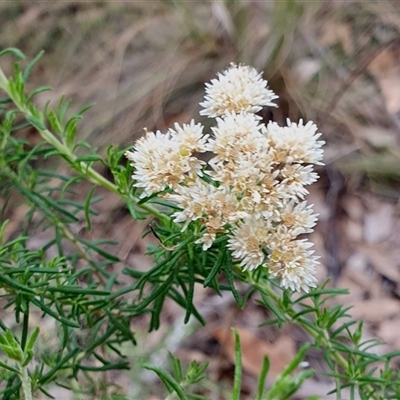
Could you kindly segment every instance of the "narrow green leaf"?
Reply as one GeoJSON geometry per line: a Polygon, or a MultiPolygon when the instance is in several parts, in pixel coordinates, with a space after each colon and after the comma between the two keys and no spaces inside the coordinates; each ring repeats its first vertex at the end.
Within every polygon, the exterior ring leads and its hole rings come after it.
{"type": "Polygon", "coordinates": [[[237,330],[233,328],[231,328],[232,331],[235,337],[235,364],[234,381],[232,395],[232,400],[240,400],[241,396],[241,389],[242,367],[242,358],[240,340],[239,335],[237,330]]]}
{"type": "Polygon", "coordinates": [[[101,345],[107,341],[117,330],[118,329],[114,326],[112,326],[108,328],[108,329],[101,337],[97,338],[97,340],[91,344],[91,346],[86,350],[86,354],[90,354],[100,345],[101,345]]]}
{"type": "Polygon", "coordinates": [[[182,367],[181,363],[179,359],[173,356],[171,352],[169,352],[168,355],[169,360],[173,371],[173,375],[175,379],[179,382],[182,382],[184,378],[183,373],[182,367]]]}
{"type": "Polygon", "coordinates": [[[171,273],[167,278],[157,289],[153,290],[149,296],[147,296],[145,300],[140,303],[137,308],[138,312],[142,310],[154,300],[166,293],[168,291],[174,280],[174,275],[171,273]]]}
{"type": "Polygon", "coordinates": [[[344,295],[350,294],[348,293],[350,292],[346,289],[334,288],[328,288],[326,289],[318,289],[310,291],[310,292],[303,295],[296,299],[295,299],[294,303],[298,303],[307,298],[314,298],[323,295],[327,295],[331,294],[335,296],[344,295]]]}
{"type": "Polygon", "coordinates": [[[111,313],[106,310],[105,311],[108,316],[110,321],[119,331],[125,335],[125,339],[128,340],[133,341],[131,342],[136,343],[136,341],[133,333],[129,325],[129,323],[126,325],[123,324],[124,319],[120,317],[121,321],[117,320],[119,319],[114,317],[111,313]]]}
{"type": "MultiPolygon", "coordinates": [[[[183,308],[186,309],[186,300],[172,285],[169,292],[168,291],[168,296],[183,308]]],[[[203,326],[207,325],[204,319],[193,305],[192,310],[192,314],[199,322],[202,326],[203,326]]]]}
{"type": "Polygon", "coordinates": [[[111,364],[104,365],[100,367],[89,366],[85,366],[80,364],[76,367],[79,369],[83,371],[101,372],[113,370],[119,370],[124,369],[128,370],[130,368],[129,366],[129,362],[127,361],[122,361],[120,362],[111,364]]]}
{"type": "Polygon", "coordinates": [[[254,400],[262,400],[264,395],[264,390],[266,378],[270,367],[270,362],[269,357],[265,356],[263,358],[263,362],[260,374],[258,380],[257,390],[256,399],[254,400]]]}
{"type": "Polygon", "coordinates": [[[40,87],[32,91],[29,95],[26,100],[27,102],[31,102],[34,97],[39,94],[43,92],[49,91],[53,89],[52,88],[48,86],[42,86],[44,87],[40,87]]]}
{"type": "Polygon", "coordinates": [[[173,209],[173,210],[182,211],[182,208],[166,200],[158,198],[154,198],[150,203],[152,204],[156,204],[173,209]]]}
{"type": "Polygon", "coordinates": [[[20,284],[20,283],[9,278],[5,276],[0,274],[0,282],[16,290],[19,290],[27,294],[34,295],[36,294],[36,292],[30,288],[24,285],[20,284]]]}
{"type": "Polygon", "coordinates": [[[10,103],[12,102],[12,99],[11,98],[7,96],[8,97],[4,97],[0,99],[0,105],[10,103]]]}
{"type": "Polygon", "coordinates": [[[90,154],[82,156],[76,158],[75,162],[93,162],[100,161],[103,159],[97,154],[90,154]]]}
{"type": "Polygon", "coordinates": [[[47,391],[42,387],[37,388],[44,394],[51,399],[55,399],[55,397],[53,396],[47,391]]]}
{"type": "Polygon", "coordinates": [[[210,400],[210,398],[200,395],[196,394],[189,394],[191,393],[187,394],[188,399],[199,400],[210,400]]]}
{"type": "Polygon", "coordinates": [[[194,290],[195,284],[195,276],[194,272],[195,266],[195,262],[194,257],[189,254],[188,273],[187,277],[188,281],[188,286],[189,286],[186,297],[186,313],[184,321],[185,325],[189,320],[192,313],[193,305],[194,290]]]}
{"type": "Polygon", "coordinates": [[[90,231],[91,231],[90,209],[91,203],[92,205],[91,201],[94,191],[96,187],[94,185],[90,190],[86,198],[84,206],[84,213],[86,222],[87,230],[90,231]]]}
{"type": "Polygon", "coordinates": [[[93,250],[108,260],[112,261],[113,262],[118,262],[120,261],[119,257],[116,256],[104,250],[92,243],[82,238],[78,238],[79,242],[83,243],[84,245],[93,250]]]}
{"type": "Polygon", "coordinates": [[[91,295],[106,296],[110,295],[110,292],[106,290],[94,289],[86,288],[82,288],[74,286],[60,286],[56,287],[49,287],[45,290],[51,293],[64,293],[74,295],[91,295]]]}
{"type": "Polygon", "coordinates": [[[294,321],[295,320],[298,319],[304,315],[306,315],[310,313],[314,313],[318,311],[318,310],[319,309],[310,307],[307,305],[305,305],[303,310],[297,313],[292,317],[294,321]]]}
{"type": "Polygon", "coordinates": [[[92,103],[87,105],[86,105],[81,108],[78,112],[77,114],[81,116],[83,114],[88,110],[94,106],[95,104],[96,103],[92,103]]]}
{"type": "Polygon", "coordinates": [[[76,348],[72,350],[64,357],[49,371],[44,375],[39,378],[38,382],[41,386],[42,385],[50,381],[57,372],[65,368],[65,364],[71,359],[77,355],[81,350],[78,348],[76,348]]]}
{"type": "Polygon", "coordinates": [[[224,271],[227,278],[230,289],[237,304],[241,309],[244,305],[244,302],[235,286],[235,280],[234,275],[232,269],[232,265],[230,262],[225,264],[222,267],[224,271]]]}
{"type": "Polygon", "coordinates": [[[47,116],[49,122],[52,130],[56,132],[57,134],[61,134],[61,133],[63,129],[61,125],[60,121],[56,113],[52,110],[50,110],[47,116]]]}
{"type": "Polygon", "coordinates": [[[23,75],[24,82],[26,82],[31,72],[34,67],[38,62],[40,60],[44,53],[43,49],[42,51],[40,51],[38,55],[29,63],[24,72],[23,75]]]}
{"type": "Polygon", "coordinates": [[[343,330],[348,330],[348,328],[355,324],[357,324],[357,321],[351,321],[342,325],[334,331],[331,333],[331,337],[334,338],[340,334],[343,330]]]}
{"type": "Polygon", "coordinates": [[[7,48],[0,52],[0,57],[6,54],[11,54],[16,57],[20,59],[24,59],[25,57],[24,55],[19,49],[15,48],[7,48]]]}
{"type": "Polygon", "coordinates": [[[77,121],[81,119],[82,117],[78,115],[74,115],[76,116],[71,117],[67,122],[64,129],[65,142],[67,146],[67,147],[71,149],[74,145],[76,136],[77,126],[76,128],[77,122],[77,121]]]}
{"type": "Polygon", "coordinates": [[[286,366],[282,375],[290,375],[299,365],[303,360],[310,346],[308,343],[302,345],[300,349],[298,350],[296,355],[294,359],[286,366]]]}
{"type": "Polygon", "coordinates": [[[164,383],[169,385],[175,392],[180,400],[188,400],[188,399],[183,390],[179,384],[172,376],[162,369],[152,365],[148,364],[144,364],[143,367],[144,368],[151,371],[155,372],[164,383]]]}
{"type": "Polygon", "coordinates": [[[33,349],[34,344],[35,344],[40,332],[40,328],[38,327],[36,327],[31,334],[28,339],[27,344],[25,348],[25,351],[29,351],[33,349]]]}
{"type": "Polygon", "coordinates": [[[337,341],[332,340],[332,343],[337,351],[341,351],[346,353],[349,354],[358,355],[364,358],[377,361],[382,361],[385,359],[381,356],[379,356],[373,353],[369,353],[364,351],[357,350],[337,341]]]}
{"type": "Polygon", "coordinates": [[[35,192],[32,192],[30,198],[32,198],[32,196],[35,196],[48,205],[65,216],[69,217],[73,222],[79,222],[79,218],[75,216],[75,215],[68,211],[54,200],[49,197],[47,197],[35,192]]]}
{"type": "Polygon", "coordinates": [[[335,370],[335,367],[333,363],[333,359],[331,349],[327,348],[325,349],[324,350],[324,357],[325,361],[329,368],[333,371],[335,370]]]}
{"type": "Polygon", "coordinates": [[[30,298],[30,302],[35,305],[39,308],[46,314],[50,315],[50,316],[66,325],[67,325],[74,328],[80,328],[80,326],[77,322],[73,321],[71,321],[61,316],[50,308],[45,305],[34,298],[30,298]]]}
{"type": "MultiPolygon", "coordinates": [[[[136,286],[135,284],[128,286],[121,289],[112,293],[112,294],[105,299],[106,301],[110,302],[116,298],[123,295],[127,293],[129,293],[135,290],[136,286]]],[[[111,293],[111,288],[110,289],[107,285],[105,289],[109,289],[111,293]]],[[[114,276],[113,274],[112,276],[114,276]]]]}
{"type": "Polygon", "coordinates": [[[42,121],[41,121],[37,118],[33,116],[27,116],[26,118],[32,126],[33,126],[40,131],[42,131],[46,130],[46,128],[42,121]]]}
{"type": "Polygon", "coordinates": [[[221,267],[225,261],[227,252],[226,251],[226,247],[222,246],[223,249],[219,255],[213,267],[207,277],[204,281],[203,285],[206,287],[213,281],[217,274],[221,271],[221,267]]]}
{"type": "Polygon", "coordinates": [[[71,100],[65,101],[65,96],[61,96],[57,106],[57,113],[59,117],[60,122],[62,123],[69,108],[71,104],[71,100]]]}
{"type": "Polygon", "coordinates": [[[20,373],[20,371],[19,370],[12,367],[1,361],[0,362],[0,367],[1,367],[5,369],[15,373],[19,375],[20,373]]]}

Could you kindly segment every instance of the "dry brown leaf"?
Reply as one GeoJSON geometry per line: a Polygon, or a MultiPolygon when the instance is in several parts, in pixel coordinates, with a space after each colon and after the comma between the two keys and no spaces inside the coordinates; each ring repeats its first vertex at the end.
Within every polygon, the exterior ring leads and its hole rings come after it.
{"type": "Polygon", "coordinates": [[[334,21],[327,21],[324,25],[322,30],[322,34],[320,37],[320,43],[325,46],[330,46],[339,43],[342,47],[346,54],[352,54],[354,50],[353,41],[353,35],[351,27],[349,24],[341,23],[334,21]]]}
{"type": "Polygon", "coordinates": [[[400,301],[394,299],[384,298],[373,298],[375,299],[370,299],[359,302],[352,308],[350,312],[354,318],[373,323],[381,322],[400,314],[400,301]]]}
{"type": "Polygon", "coordinates": [[[364,205],[361,199],[352,195],[348,196],[346,196],[342,199],[341,200],[341,205],[351,219],[355,221],[360,222],[363,220],[364,212],[365,212],[364,207],[364,205]]]}
{"type": "Polygon", "coordinates": [[[387,148],[391,147],[396,146],[396,134],[395,130],[382,127],[378,126],[363,126],[361,125],[356,128],[354,128],[354,132],[357,136],[362,138],[368,142],[373,146],[377,148],[387,148]]]}
{"type": "Polygon", "coordinates": [[[379,53],[372,61],[367,69],[374,77],[377,81],[379,85],[386,104],[386,107],[389,113],[394,115],[400,112],[400,64],[399,66],[400,54],[399,49],[395,48],[388,48],[379,53]]]}
{"type": "Polygon", "coordinates": [[[379,338],[388,344],[397,349],[400,347],[400,338],[399,334],[400,328],[400,318],[384,321],[380,325],[377,334],[379,338]]]}
{"type": "Polygon", "coordinates": [[[365,293],[365,289],[353,279],[350,279],[346,274],[342,274],[337,281],[337,287],[347,289],[349,293],[345,296],[341,296],[339,299],[342,304],[352,305],[360,301],[364,298],[365,293]]]}
{"type": "MultiPolygon", "coordinates": [[[[293,339],[286,335],[283,335],[273,343],[268,343],[262,340],[245,328],[240,327],[236,327],[240,337],[241,348],[242,352],[242,362],[244,370],[258,378],[262,367],[264,355],[268,355],[270,362],[270,369],[268,375],[268,382],[274,381],[278,374],[282,372],[287,365],[294,357],[296,353],[296,348],[293,339]]],[[[214,330],[213,335],[220,344],[225,354],[231,363],[235,363],[235,357],[234,334],[230,329],[221,327],[214,330]]]]}
{"type": "Polygon", "coordinates": [[[362,225],[360,222],[352,220],[353,219],[348,219],[344,221],[343,226],[344,229],[348,240],[355,242],[362,242],[364,230],[362,225]]]}
{"type": "Polygon", "coordinates": [[[373,298],[381,296],[383,292],[382,287],[382,281],[376,271],[370,268],[367,257],[359,252],[355,252],[348,260],[346,264],[346,273],[347,277],[354,281],[358,286],[364,290],[363,298],[365,298],[365,294],[368,293],[370,298],[373,298]]]}
{"type": "Polygon", "coordinates": [[[400,272],[398,264],[395,260],[391,255],[385,254],[380,250],[373,246],[364,246],[360,245],[362,246],[358,246],[358,250],[368,258],[373,265],[375,270],[380,274],[391,280],[395,282],[400,283],[400,272]]]}
{"type": "Polygon", "coordinates": [[[391,204],[381,203],[380,206],[371,212],[365,215],[364,224],[364,237],[366,242],[370,244],[378,243],[384,240],[390,236],[393,226],[394,208],[391,204]]]}

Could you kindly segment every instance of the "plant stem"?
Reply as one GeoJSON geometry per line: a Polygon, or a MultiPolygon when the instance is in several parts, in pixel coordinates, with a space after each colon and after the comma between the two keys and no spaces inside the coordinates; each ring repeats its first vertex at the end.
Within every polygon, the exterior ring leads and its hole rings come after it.
{"type": "Polygon", "coordinates": [[[32,396],[31,379],[29,376],[27,367],[21,366],[20,368],[21,372],[21,376],[20,374],[21,380],[22,388],[24,395],[24,400],[32,400],[32,396]]]}

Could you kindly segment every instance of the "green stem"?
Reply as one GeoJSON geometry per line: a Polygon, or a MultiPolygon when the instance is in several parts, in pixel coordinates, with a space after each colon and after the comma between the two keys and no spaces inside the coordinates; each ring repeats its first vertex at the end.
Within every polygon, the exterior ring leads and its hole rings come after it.
{"type": "Polygon", "coordinates": [[[0,69],[0,87],[8,93],[6,89],[7,87],[8,89],[8,81],[1,68],[0,69]]]}
{"type": "Polygon", "coordinates": [[[346,368],[348,364],[344,357],[334,351],[329,339],[329,332],[322,328],[318,328],[315,326],[312,327],[300,318],[294,318],[297,313],[293,308],[285,310],[280,307],[280,297],[269,285],[261,286],[256,284],[254,285],[258,290],[262,290],[274,300],[275,304],[279,307],[281,312],[291,321],[289,322],[296,324],[300,326],[308,333],[316,339],[318,338],[322,346],[326,348],[329,348],[337,364],[341,366],[342,368],[346,368]]]}
{"type": "Polygon", "coordinates": [[[24,393],[24,400],[32,400],[32,396],[31,379],[28,373],[28,371],[27,367],[20,367],[21,374],[20,375],[23,393],[24,393]]]}

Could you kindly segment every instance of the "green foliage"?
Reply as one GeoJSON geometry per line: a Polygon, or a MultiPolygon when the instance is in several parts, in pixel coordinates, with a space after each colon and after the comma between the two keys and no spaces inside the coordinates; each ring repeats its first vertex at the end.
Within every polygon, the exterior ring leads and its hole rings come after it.
{"type": "Polygon", "coordinates": [[[169,352],[169,358],[172,375],[162,368],[146,364],[143,367],[156,373],[162,381],[171,395],[175,394],[180,400],[197,399],[207,399],[202,396],[184,393],[186,388],[197,383],[205,378],[204,372],[209,364],[207,363],[198,365],[195,361],[191,362],[186,371],[183,370],[180,360],[176,358],[169,352]]]}
{"type": "MultiPolygon", "coordinates": [[[[126,164],[124,154],[126,150],[110,145],[104,158],[88,143],[79,141],[78,123],[87,107],[69,117],[69,103],[62,98],[54,110],[48,104],[40,110],[32,102],[47,86],[26,93],[26,80],[41,54],[23,69],[16,62],[13,76],[7,79],[0,68],[0,88],[5,96],[0,101],[0,189],[2,198],[0,238],[0,294],[6,309],[13,310],[13,323],[0,321],[0,352],[7,360],[0,362],[0,392],[5,400],[29,398],[40,390],[51,398],[48,387],[51,382],[76,391],[77,383],[90,378],[90,374],[131,368],[122,351],[123,344],[137,344],[130,320],[149,314],[149,330],[159,329],[165,299],[169,298],[185,310],[185,323],[192,317],[205,324],[193,301],[196,283],[211,288],[217,292],[229,291],[241,308],[252,293],[259,292],[259,304],[270,310],[274,317],[265,324],[296,324],[307,332],[313,347],[322,351],[331,377],[336,381],[336,392],[349,387],[352,398],[373,399],[396,399],[400,390],[400,376],[390,365],[399,352],[378,355],[373,352],[376,342],[363,340],[362,325],[348,319],[347,309],[339,305],[331,305],[331,298],[345,294],[344,290],[330,289],[326,284],[300,297],[280,288],[264,271],[243,272],[234,262],[226,249],[226,237],[221,235],[206,253],[196,241],[200,225],[192,223],[185,232],[170,219],[175,206],[155,197],[140,199],[131,182],[133,167],[126,164]],[[125,266],[120,274],[110,272],[110,267],[121,260],[113,253],[110,241],[99,239],[89,240],[76,233],[77,223],[90,232],[96,211],[93,206],[102,199],[95,192],[99,186],[121,198],[134,219],[155,218],[151,228],[160,244],[148,250],[154,258],[154,267],[144,272],[125,266]],[[6,214],[22,203],[28,208],[18,235],[6,239],[6,214]],[[32,329],[38,320],[51,321],[57,335],[45,349],[36,352],[35,343],[44,343],[44,335],[38,328],[32,329]],[[34,145],[22,137],[21,131],[29,127],[35,129],[42,139],[34,145]],[[33,250],[30,239],[40,232],[46,232],[46,241],[39,249],[33,250]],[[82,190],[82,182],[91,185],[82,201],[78,201],[76,194],[82,190]],[[61,158],[69,165],[69,174],[56,171],[61,158]],[[96,170],[105,167],[113,181],[107,179],[96,170]],[[241,281],[246,289],[244,295],[235,287],[241,281]]],[[[144,368],[154,371],[165,385],[169,399],[207,399],[201,393],[199,384],[204,378],[207,365],[192,362],[185,371],[178,359],[170,355],[171,372],[157,366],[145,364],[144,368]]],[[[309,345],[305,345],[272,385],[266,389],[265,384],[270,362],[265,358],[255,393],[256,400],[288,400],[312,374],[311,370],[294,373],[306,355],[309,345]]],[[[242,370],[240,340],[235,330],[235,373],[231,399],[240,399],[242,370]]],[[[21,52],[15,49],[6,49],[1,54],[23,59],[21,52]]],[[[110,389],[102,398],[122,398],[112,390],[112,382],[106,382],[110,389]]]]}

